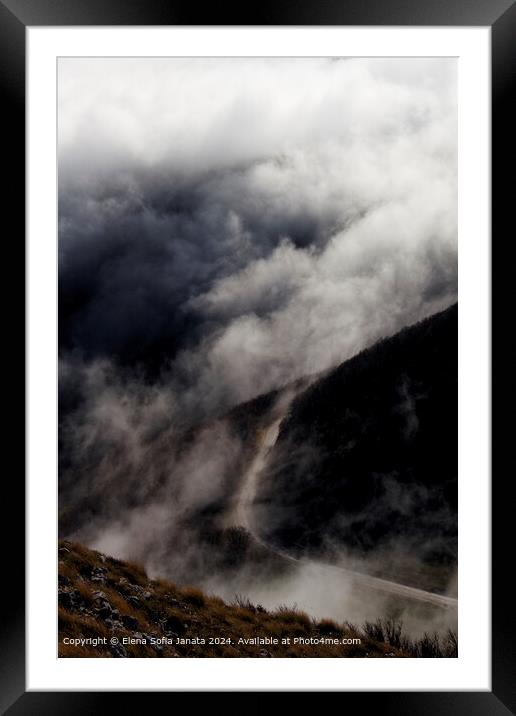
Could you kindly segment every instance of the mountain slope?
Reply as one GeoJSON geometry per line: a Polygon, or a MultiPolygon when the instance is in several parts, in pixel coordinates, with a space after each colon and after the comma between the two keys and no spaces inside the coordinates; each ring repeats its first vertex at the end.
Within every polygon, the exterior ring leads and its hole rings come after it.
{"type": "Polygon", "coordinates": [[[269,546],[278,545],[284,551],[322,561],[348,560],[358,570],[428,590],[445,592],[456,565],[457,457],[457,305],[449,309],[380,342],[322,376],[314,377],[308,388],[301,382],[237,406],[227,414],[177,432],[172,426],[131,439],[114,440],[108,431],[104,444],[88,441],[60,476],[60,535],[121,556],[130,555],[157,573],[185,582],[201,584],[213,573],[230,578],[241,570],[250,568],[256,579],[288,571],[292,565],[257,542],[231,518],[241,489],[268,427],[278,418],[282,396],[293,391],[298,393],[282,422],[277,443],[267,458],[268,468],[257,476],[255,501],[246,511],[269,546]]]}
{"type": "Polygon", "coordinates": [[[313,383],[295,400],[282,424],[254,509],[256,523],[267,540],[298,554],[329,555],[347,554],[348,560],[364,561],[371,572],[434,589],[443,589],[455,567],[457,551],[457,304],[372,346],[313,383]]]}
{"type": "Polygon", "coordinates": [[[402,637],[401,625],[388,621],[367,624],[360,630],[348,624],[339,625],[329,620],[314,620],[298,610],[282,607],[272,613],[239,597],[232,605],[192,587],[179,587],[162,579],[150,580],[141,566],[111,558],[76,543],[61,541],[59,547],[59,618],[58,651],[60,657],[128,657],[370,657],[440,657],[457,655],[455,634],[451,632],[443,639],[429,634],[416,643],[402,637]]]}

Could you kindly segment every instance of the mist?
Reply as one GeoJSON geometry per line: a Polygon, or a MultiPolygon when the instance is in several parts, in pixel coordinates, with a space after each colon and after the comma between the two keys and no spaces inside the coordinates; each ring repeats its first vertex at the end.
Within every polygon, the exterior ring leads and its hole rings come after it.
{"type": "MultiPolygon", "coordinates": [[[[354,619],[364,604],[343,581],[320,591],[313,567],[283,568],[265,556],[232,572],[232,582],[211,572],[220,552],[207,546],[203,525],[222,530],[257,446],[227,415],[234,407],[331,369],[380,339],[457,301],[456,59],[194,58],[105,59],[60,58],[58,66],[59,232],[59,453],[60,528],[63,533],[115,556],[141,560],[152,573],[222,591],[248,592],[267,604],[296,602],[312,613],[354,619]]],[[[417,429],[408,386],[399,385],[409,432],[417,429]]],[[[254,428],[262,430],[278,416],[274,398],[254,428]]],[[[367,613],[383,609],[378,597],[372,597],[367,613]]]]}

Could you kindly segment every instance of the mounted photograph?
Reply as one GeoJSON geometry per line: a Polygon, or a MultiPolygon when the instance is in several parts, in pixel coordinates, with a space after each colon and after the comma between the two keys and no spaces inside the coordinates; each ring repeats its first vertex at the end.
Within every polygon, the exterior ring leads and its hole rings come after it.
{"type": "Polygon", "coordinates": [[[58,654],[60,658],[321,658],[457,658],[458,398],[457,57],[59,57],[57,61],[58,229],[58,654]]]}

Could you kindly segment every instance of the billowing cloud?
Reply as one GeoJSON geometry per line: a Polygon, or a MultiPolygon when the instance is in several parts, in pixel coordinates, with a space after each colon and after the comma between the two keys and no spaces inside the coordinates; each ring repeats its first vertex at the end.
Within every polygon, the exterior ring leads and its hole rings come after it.
{"type": "Polygon", "coordinates": [[[210,430],[196,437],[194,452],[175,454],[176,437],[184,427],[226,412],[231,406],[342,362],[372,342],[454,302],[457,295],[456,138],[456,59],[195,58],[103,59],[62,58],[58,65],[59,123],[59,297],[61,492],[64,503],[89,505],[90,525],[81,534],[89,543],[118,545],[122,554],[153,552],[153,565],[165,532],[176,534],[184,515],[228,490],[228,478],[243,449],[235,436],[210,430]],[[102,509],[87,501],[104,493],[102,509]]]}
{"type": "Polygon", "coordinates": [[[456,135],[455,60],[441,59],[171,59],[62,59],[59,65],[60,276],[60,336],[62,355],[73,351],[89,360],[102,357],[123,365],[139,363],[156,373],[165,368],[183,391],[196,383],[212,401],[238,402],[300,375],[320,370],[342,360],[372,340],[453,301],[456,294],[456,135]]]}

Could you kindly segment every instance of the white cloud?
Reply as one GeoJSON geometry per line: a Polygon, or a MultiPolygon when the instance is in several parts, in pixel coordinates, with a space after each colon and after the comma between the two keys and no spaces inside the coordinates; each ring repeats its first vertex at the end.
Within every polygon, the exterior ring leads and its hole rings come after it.
{"type": "MultiPolygon", "coordinates": [[[[391,142],[401,134],[418,132],[426,126],[439,126],[454,118],[456,107],[455,86],[456,60],[443,58],[417,59],[353,59],[345,61],[303,58],[207,58],[152,58],[146,59],[64,58],[59,61],[59,144],[62,169],[80,172],[97,170],[106,163],[121,161],[124,166],[135,162],[151,168],[167,162],[182,171],[222,166],[289,153],[298,146],[304,149],[341,141],[347,145],[391,142]]],[[[455,136],[443,135],[447,149],[453,148],[455,136]]]]}
{"type": "MultiPolygon", "coordinates": [[[[66,58],[59,60],[59,137],[61,190],[65,198],[70,187],[80,187],[76,224],[109,241],[112,228],[132,212],[123,197],[130,197],[138,221],[136,233],[164,237],[164,259],[145,274],[145,296],[152,313],[152,291],[160,290],[161,305],[172,314],[192,309],[203,325],[195,346],[182,351],[172,363],[171,384],[179,370],[185,404],[198,398],[206,406],[245,399],[306,373],[322,370],[344,359],[376,339],[451,303],[456,297],[456,60],[452,58],[383,58],[335,60],[322,58],[194,58],[104,59],[66,58]],[[201,184],[210,201],[178,228],[145,202],[149,184],[165,194],[186,180],[201,184]],[[190,280],[174,300],[168,295],[186,275],[190,280]],[[100,187],[106,182],[118,189],[105,198],[100,187]],[[295,227],[296,237],[280,230],[285,226],[295,227]]],[[[142,250],[126,261],[117,275],[122,291],[130,290],[133,280],[120,277],[138,273],[142,250]]],[[[146,322],[142,319],[116,329],[124,337],[146,322]]],[[[63,216],[62,227],[65,244],[73,218],[63,216]]],[[[96,325],[98,310],[88,317],[88,332],[96,325]]],[[[110,290],[109,281],[98,294],[105,302],[110,290]]]]}
{"type": "MultiPolygon", "coordinates": [[[[220,427],[199,436],[192,450],[178,458],[174,452],[174,429],[190,417],[224,411],[231,405],[341,362],[374,341],[455,301],[457,288],[456,163],[456,59],[409,59],[88,59],[66,58],[59,60],[59,144],[61,275],[72,292],[83,281],[92,297],[81,318],[74,314],[73,335],[108,344],[115,333],[123,347],[134,333],[136,343],[152,339],[170,325],[190,334],[154,386],[118,375],[115,360],[92,361],[79,378],[87,398],[78,417],[73,413],[62,437],[73,444],[76,467],[85,452],[83,484],[72,484],[69,494],[106,494],[108,520],[80,534],[93,543],[128,556],[140,545],[151,550],[150,564],[162,558],[159,543],[189,509],[200,509],[218,495],[242,447],[220,427]],[[95,445],[106,452],[96,464],[95,445]],[[167,214],[167,195],[177,202],[167,214]],[[128,508],[137,495],[141,505],[128,508]]],[[[72,371],[64,355],[60,374],[62,383],[72,371]]]]}

